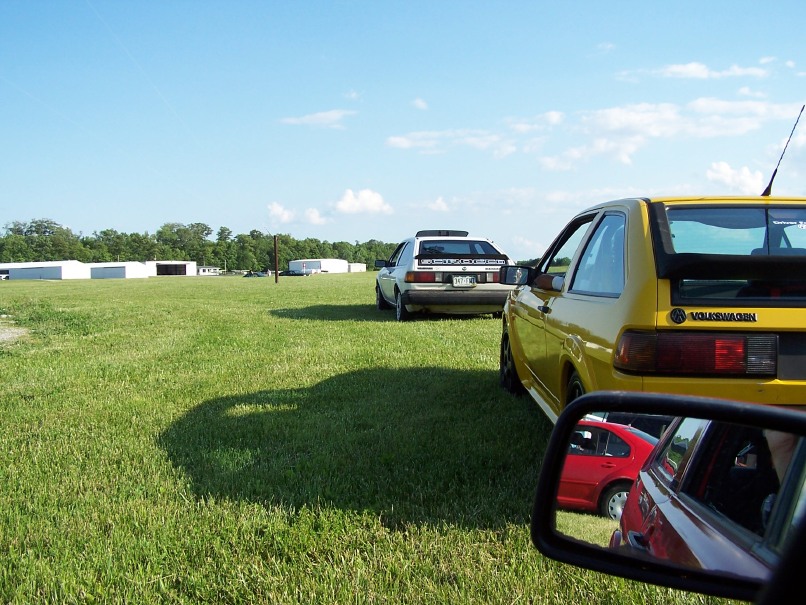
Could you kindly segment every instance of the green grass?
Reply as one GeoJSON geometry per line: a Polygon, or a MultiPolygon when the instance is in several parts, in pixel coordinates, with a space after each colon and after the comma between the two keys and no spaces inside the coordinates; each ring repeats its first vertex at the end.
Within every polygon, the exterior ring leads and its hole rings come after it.
{"type": "Polygon", "coordinates": [[[14,344],[0,344],[0,603],[456,603],[714,603],[723,601],[637,584],[545,560],[529,543],[528,523],[534,487],[551,426],[529,399],[511,397],[497,386],[499,321],[488,317],[419,319],[402,324],[374,308],[373,273],[256,280],[233,278],[151,278],[147,280],[15,281],[0,283],[0,311],[30,332],[14,344]]]}

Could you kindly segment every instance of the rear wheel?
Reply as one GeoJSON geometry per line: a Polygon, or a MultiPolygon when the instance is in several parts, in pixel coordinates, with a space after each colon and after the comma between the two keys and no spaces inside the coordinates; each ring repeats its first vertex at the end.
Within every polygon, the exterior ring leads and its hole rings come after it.
{"type": "Polygon", "coordinates": [[[504,329],[501,336],[499,363],[499,382],[500,386],[509,392],[516,395],[520,395],[524,392],[524,388],[519,379],[515,367],[511,348],[511,344],[507,329],[504,329]]]}
{"type": "Polygon", "coordinates": [[[600,502],[599,511],[602,516],[618,521],[621,517],[630,487],[630,483],[620,483],[609,487],[602,495],[600,502]]]}
{"type": "Polygon", "coordinates": [[[578,373],[575,370],[571,375],[567,386],[566,397],[566,404],[586,393],[585,392],[584,386],[578,373]]]}
{"type": "Polygon", "coordinates": [[[385,310],[390,308],[389,304],[384,298],[381,292],[380,288],[376,283],[375,293],[376,291],[376,308],[379,310],[385,310]]]}
{"type": "Polygon", "coordinates": [[[402,294],[400,291],[396,291],[396,303],[395,307],[396,315],[396,319],[399,321],[405,321],[409,319],[410,315],[403,302],[402,298],[402,294]]]}

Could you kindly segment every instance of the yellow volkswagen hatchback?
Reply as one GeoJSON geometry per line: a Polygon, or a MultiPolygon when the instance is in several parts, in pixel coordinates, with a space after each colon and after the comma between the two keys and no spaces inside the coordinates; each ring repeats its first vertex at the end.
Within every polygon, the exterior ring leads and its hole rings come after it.
{"type": "Polygon", "coordinates": [[[600,390],[648,391],[721,397],[766,404],[806,405],[806,198],[760,197],[634,198],[607,202],[580,213],[565,227],[536,266],[503,266],[500,281],[515,286],[504,305],[499,377],[500,384],[512,393],[527,391],[553,422],[566,404],[583,393],[600,390]]]}

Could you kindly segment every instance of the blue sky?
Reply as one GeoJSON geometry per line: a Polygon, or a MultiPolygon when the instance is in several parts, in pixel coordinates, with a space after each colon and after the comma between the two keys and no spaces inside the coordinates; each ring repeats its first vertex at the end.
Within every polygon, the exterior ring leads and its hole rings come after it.
{"type": "MultiPolygon", "coordinates": [[[[492,238],[517,260],[539,256],[568,219],[580,210],[601,201],[633,195],[760,194],[769,180],[806,97],[806,2],[576,2],[439,0],[419,1],[207,1],[3,0],[0,6],[0,224],[48,218],[87,236],[104,229],[151,234],[166,222],[201,223],[243,234],[253,230],[331,241],[398,241],[423,228],[453,228],[492,238]]],[[[803,117],[785,154],[772,193],[806,196],[806,121],[803,117]]]]}

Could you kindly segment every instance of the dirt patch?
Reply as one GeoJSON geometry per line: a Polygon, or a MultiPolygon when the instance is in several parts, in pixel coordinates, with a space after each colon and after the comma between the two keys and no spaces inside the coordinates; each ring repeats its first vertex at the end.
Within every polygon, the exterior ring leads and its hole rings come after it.
{"type": "Polygon", "coordinates": [[[10,325],[2,319],[0,319],[0,345],[6,344],[14,341],[23,336],[27,333],[27,329],[16,327],[10,325]]]}

